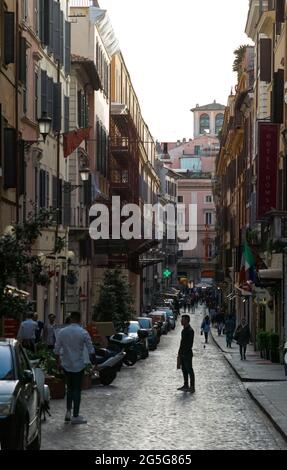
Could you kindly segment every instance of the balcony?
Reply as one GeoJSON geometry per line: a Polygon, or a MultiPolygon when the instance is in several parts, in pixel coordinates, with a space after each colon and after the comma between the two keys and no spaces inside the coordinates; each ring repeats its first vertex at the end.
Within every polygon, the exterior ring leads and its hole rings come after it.
{"type": "Polygon", "coordinates": [[[129,139],[126,137],[115,136],[117,137],[112,137],[111,144],[111,152],[113,156],[117,161],[118,163],[122,163],[126,161],[127,157],[131,156],[130,155],[129,139]]]}

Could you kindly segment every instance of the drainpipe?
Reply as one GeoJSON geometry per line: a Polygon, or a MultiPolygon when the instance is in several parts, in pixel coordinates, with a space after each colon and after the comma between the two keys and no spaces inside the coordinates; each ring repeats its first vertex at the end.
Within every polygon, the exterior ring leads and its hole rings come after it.
{"type": "Polygon", "coordinates": [[[20,217],[20,213],[19,200],[20,196],[19,185],[20,178],[19,177],[19,2],[20,1],[16,0],[16,17],[15,21],[16,21],[15,29],[16,33],[15,50],[15,136],[16,142],[15,149],[16,153],[15,157],[16,163],[15,161],[16,184],[16,221],[18,224],[20,217]]]}

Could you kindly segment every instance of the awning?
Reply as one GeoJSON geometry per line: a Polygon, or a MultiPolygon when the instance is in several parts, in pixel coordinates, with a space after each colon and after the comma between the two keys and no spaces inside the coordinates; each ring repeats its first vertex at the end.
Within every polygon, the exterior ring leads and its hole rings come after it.
{"type": "Polygon", "coordinates": [[[106,10],[102,9],[98,7],[91,6],[89,11],[90,13],[90,20],[94,22],[97,26],[102,40],[107,51],[110,57],[114,55],[119,52],[119,43],[116,37],[110,20],[106,10]]]}
{"type": "Polygon", "coordinates": [[[259,278],[262,279],[276,279],[280,280],[283,279],[283,273],[281,269],[265,269],[263,270],[259,270],[259,278]]]}

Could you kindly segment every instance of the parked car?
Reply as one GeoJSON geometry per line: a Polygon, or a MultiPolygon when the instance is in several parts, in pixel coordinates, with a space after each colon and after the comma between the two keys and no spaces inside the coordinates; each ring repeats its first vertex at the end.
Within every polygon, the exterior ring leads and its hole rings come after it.
{"type": "Polygon", "coordinates": [[[157,329],[153,324],[152,319],[147,317],[140,317],[136,320],[139,322],[141,328],[147,330],[148,332],[148,342],[149,350],[154,350],[157,348],[158,340],[157,329]]]}
{"type": "Polygon", "coordinates": [[[149,313],[149,317],[152,318],[153,324],[158,323],[162,324],[161,325],[161,333],[163,334],[167,334],[168,332],[168,321],[165,312],[156,310],[149,313]]]}
{"type": "Polygon", "coordinates": [[[162,311],[166,313],[168,322],[169,322],[170,328],[171,329],[175,329],[176,323],[176,321],[174,315],[173,310],[169,308],[164,306],[159,306],[161,307],[157,307],[157,308],[158,311],[162,311]]]}
{"type": "Polygon", "coordinates": [[[139,322],[137,321],[131,321],[129,322],[128,322],[126,331],[127,335],[133,338],[137,339],[137,345],[138,357],[141,359],[146,359],[149,355],[148,336],[148,332],[144,329],[142,329],[139,322]]]}
{"type": "Polygon", "coordinates": [[[19,450],[40,450],[41,444],[41,397],[37,385],[33,369],[24,350],[18,341],[10,339],[0,339],[0,440],[2,449],[19,450]]]}

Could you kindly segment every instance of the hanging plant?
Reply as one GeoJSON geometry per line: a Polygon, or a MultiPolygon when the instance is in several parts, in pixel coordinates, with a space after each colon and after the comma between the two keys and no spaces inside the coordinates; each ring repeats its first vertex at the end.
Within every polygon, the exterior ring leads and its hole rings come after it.
{"type": "Polygon", "coordinates": [[[64,237],[57,237],[55,241],[54,253],[57,254],[57,253],[61,253],[66,247],[66,238],[64,237]]]}

